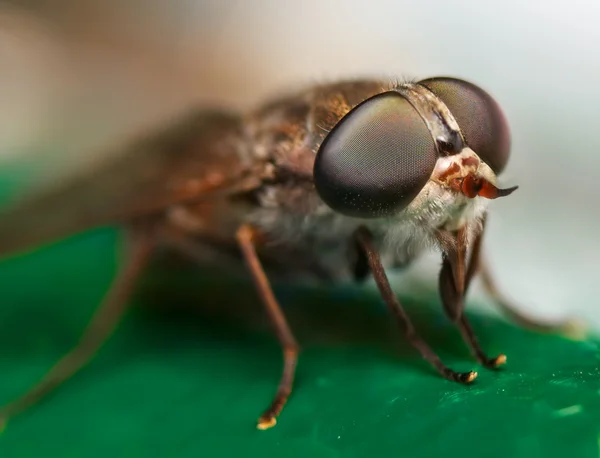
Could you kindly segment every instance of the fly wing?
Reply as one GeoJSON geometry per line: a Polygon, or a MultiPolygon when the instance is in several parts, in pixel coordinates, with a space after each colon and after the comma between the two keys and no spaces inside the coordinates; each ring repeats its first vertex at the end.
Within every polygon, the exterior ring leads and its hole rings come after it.
{"type": "Polygon", "coordinates": [[[50,192],[25,198],[0,212],[0,256],[21,250],[97,226],[120,224],[142,216],[158,212],[175,203],[202,199],[252,188],[260,184],[262,164],[255,160],[244,137],[241,117],[220,112],[203,111],[190,114],[162,131],[139,139],[90,176],[84,175],[50,192]]]}
{"type": "MultiPolygon", "coordinates": [[[[314,190],[311,185],[314,159],[320,144],[341,118],[355,106],[370,97],[389,89],[389,84],[378,80],[356,80],[311,86],[277,99],[243,116],[211,111],[194,112],[158,133],[137,140],[120,154],[112,155],[115,159],[89,176],[83,176],[49,193],[31,196],[0,212],[0,256],[27,248],[97,226],[126,223],[136,218],[160,212],[177,203],[202,200],[200,207],[223,207],[216,199],[233,193],[250,191],[262,185],[264,180],[277,181],[284,187],[287,180],[308,182],[309,197],[314,190]]],[[[285,199],[279,205],[291,205],[285,199]]]]}

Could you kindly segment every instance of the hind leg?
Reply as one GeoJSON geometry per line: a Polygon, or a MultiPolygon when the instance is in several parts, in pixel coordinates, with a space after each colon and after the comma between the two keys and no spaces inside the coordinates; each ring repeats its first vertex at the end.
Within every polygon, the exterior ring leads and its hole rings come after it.
{"type": "Polygon", "coordinates": [[[148,231],[134,231],[129,236],[129,251],[126,256],[126,263],[115,279],[107,295],[93,316],[80,341],[73,349],[59,360],[36,385],[19,398],[0,409],[0,429],[12,417],[38,402],[64,383],[89,362],[114,331],[124,315],[128,308],[128,303],[137,280],[147,263],[154,245],[154,238],[148,231]]]}

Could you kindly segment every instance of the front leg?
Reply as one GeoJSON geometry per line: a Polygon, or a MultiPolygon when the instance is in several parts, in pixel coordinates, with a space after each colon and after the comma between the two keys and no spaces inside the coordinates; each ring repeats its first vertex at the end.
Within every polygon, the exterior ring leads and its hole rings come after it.
{"type": "Polygon", "coordinates": [[[501,354],[493,358],[488,357],[481,347],[472,327],[464,312],[466,292],[476,271],[481,240],[481,232],[476,235],[471,251],[471,260],[467,263],[469,229],[466,226],[455,232],[440,231],[438,235],[443,252],[442,259],[442,266],[439,276],[439,289],[441,298],[446,314],[457,326],[463,338],[480,364],[489,368],[496,368],[506,363],[506,356],[501,354]]]}
{"type": "Polygon", "coordinates": [[[394,315],[398,323],[403,329],[408,342],[419,351],[423,358],[427,361],[444,377],[449,380],[464,383],[470,383],[477,377],[477,373],[472,371],[464,373],[456,372],[446,366],[431,348],[418,334],[413,324],[392,290],[379,256],[372,242],[372,235],[366,227],[360,227],[355,234],[359,245],[366,255],[368,263],[383,299],[391,313],[394,315]]]}

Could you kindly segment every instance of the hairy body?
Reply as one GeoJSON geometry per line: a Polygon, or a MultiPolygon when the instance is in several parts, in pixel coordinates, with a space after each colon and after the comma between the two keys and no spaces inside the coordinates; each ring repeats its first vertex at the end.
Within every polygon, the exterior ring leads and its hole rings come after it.
{"type": "Polygon", "coordinates": [[[244,115],[202,110],[190,114],[157,133],[136,140],[109,164],[54,191],[25,198],[0,213],[0,256],[18,252],[97,226],[120,225],[126,228],[130,244],[123,268],[77,347],[60,361],[41,382],[21,398],[0,411],[0,422],[34,403],[81,368],[113,330],[124,311],[134,283],[155,248],[163,245],[203,262],[233,262],[233,267],[247,265],[283,348],[283,375],[272,403],[259,420],[258,427],[264,429],[273,426],[292,389],[299,347],[271,290],[265,270],[276,275],[332,281],[361,280],[372,274],[388,307],[414,347],[444,378],[468,384],[477,376],[477,372],[457,373],[447,367],[418,335],[390,287],[384,270],[408,264],[425,250],[435,248],[443,252],[439,286],[445,312],[454,321],[478,362],[491,369],[505,363],[504,354],[491,359],[483,352],[464,313],[464,299],[472,277],[480,270],[490,292],[513,318],[530,327],[563,331],[565,326],[539,326],[519,314],[502,299],[480,261],[480,250],[488,200],[510,194],[515,188],[497,189],[495,175],[505,167],[509,149],[508,128],[497,105],[487,94],[469,83],[441,78],[412,83],[390,83],[380,80],[357,80],[312,86],[278,99],[244,115]],[[336,159],[335,141],[350,139],[350,151],[363,158],[365,167],[351,168],[352,158],[336,159]],[[355,139],[356,130],[340,134],[339,126],[367,115],[355,139]],[[442,101],[445,97],[454,106],[454,112],[442,101]],[[382,149],[379,140],[389,140],[382,149]],[[358,183],[358,191],[349,189],[358,183]]]}
{"type": "MultiPolygon", "coordinates": [[[[328,132],[353,108],[368,98],[391,89],[394,85],[382,80],[340,82],[310,88],[282,98],[244,116],[222,112],[204,111],[193,113],[159,134],[137,140],[112,162],[95,172],[92,180],[86,176],[49,194],[30,197],[5,213],[0,224],[0,253],[18,251],[95,226],[146,222],[188,233],[207,245],[207,252],[222,246],[221,255],[237,246],[235,232],[242,223],[251,224],[264,233],[265,243],[260,247],[261,255],[293,275],[303,274],[329,280],[353,280],[357,255],[353,234],[361,224],[369,228],[386,267],[405,265],[424,250],[435,246],[435,230],[442,228],[454,228],[466,223],[478,223],[485,213],[487,202],[484,198],[471,199],[453,192],[448,185],[449,178],[466,175],[474,168],[462,165],[463,159],[476,156],[467,152],[460,157],[440,158],[428,183],[406,209],[397,215],[376,219],[355,218],[342,215],[329,208],[318,196],[312,178],[315,155],[328,132]],[[440,178],[454,163],[460,168],[453,175],[440,178]]],[[[475,169],[495,184],[496,177],[486,164],[476,159],[475,169]]]]}

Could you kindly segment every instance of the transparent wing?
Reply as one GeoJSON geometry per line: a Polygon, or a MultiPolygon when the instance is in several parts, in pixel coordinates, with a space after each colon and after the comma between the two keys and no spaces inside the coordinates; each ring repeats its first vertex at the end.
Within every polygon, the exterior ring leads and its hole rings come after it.
{"type": "Polygon", "coordinates": [[[51,192],[27,197],[0,212],[0,256],[46,242],[97,226],[117,224],[163,210],[167,206],[178,202],[204,199],[219,194],[226,194],[260,185],[260,174],[254,173],[260,165],[253,158],[244,142],[241,118],[229,114],[203,111],[190,114],[162,131],[137,140],[127,147],[111,161],[88,176],[82,176],[51,192]]]}

